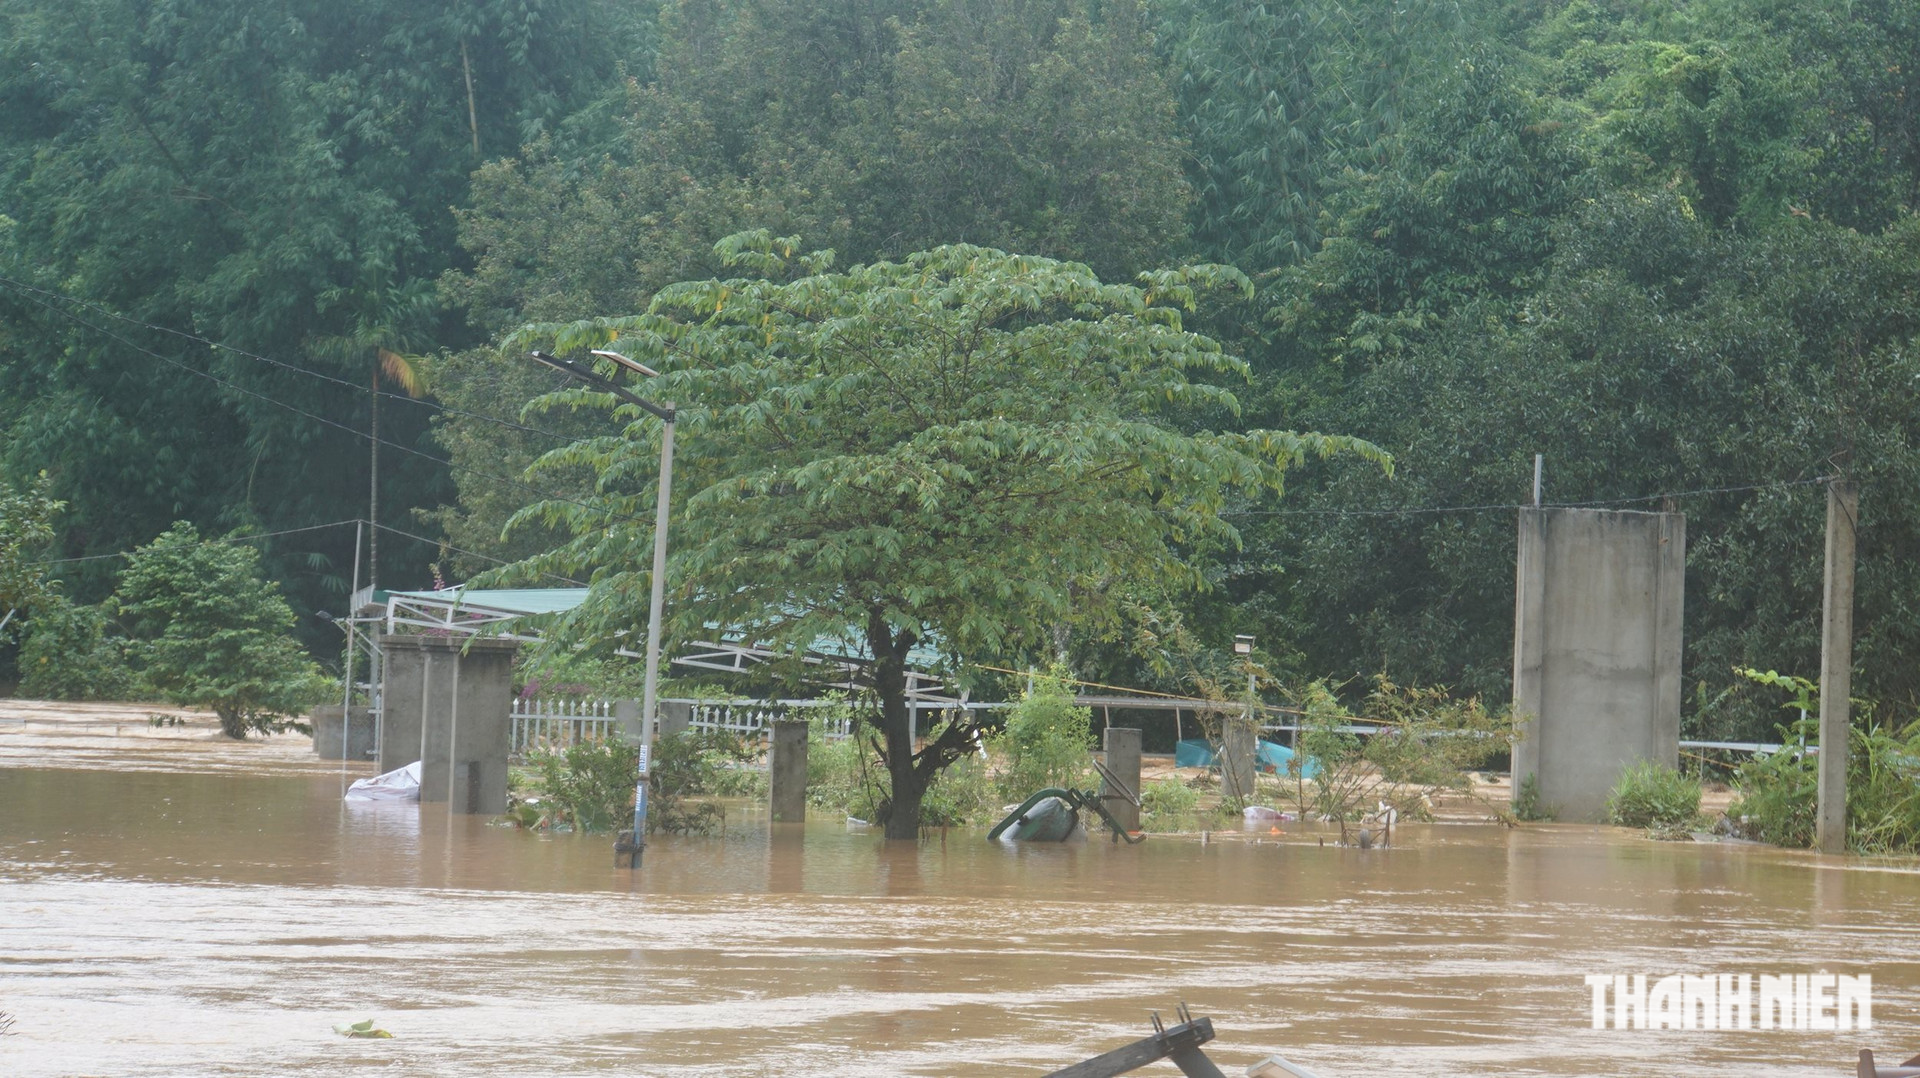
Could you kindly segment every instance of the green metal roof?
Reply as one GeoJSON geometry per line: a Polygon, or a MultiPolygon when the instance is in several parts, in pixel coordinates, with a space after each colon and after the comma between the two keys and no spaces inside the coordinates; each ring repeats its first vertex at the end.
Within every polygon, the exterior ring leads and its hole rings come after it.
{"type": "Polygon", "coordinates": [[[527,615],[559,613],[578,608],[589,593],[587,588],[524,589],[470,589],[460,586],[441,590],[411,591],[396,591],[389,594],[415,599],[434,601],[450,601],[464,607],[472,607],[512,614],[527,615]]]}

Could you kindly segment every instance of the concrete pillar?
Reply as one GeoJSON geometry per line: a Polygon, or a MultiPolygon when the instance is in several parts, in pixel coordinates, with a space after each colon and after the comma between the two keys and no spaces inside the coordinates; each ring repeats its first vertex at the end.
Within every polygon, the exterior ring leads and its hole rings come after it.
{"type": "Polygon", "coordinates": [[[382,634],[379,644],[383,655],[381,687],[382,715],[376,751],[379,771],[383,773],[394,770],[421,759],[421,721],[428,695],[426,680],[426,651],[412,643],[420,638],[382,634]]]}
{"type": "Polygon", "coordinates": [[[615,727],[620,738],[627,743],[633,745],[644,744],[647,738],[642,719],[641,701],[632,699],[621,699],[614,702],[615,727]]]}
{"type": "Polygon", "coordinates": [[[345,759],[366,761],[376,754],[374,719],[372,709],[358,705],[350,709],[351,723],[350,734],[342,720],[342,709],[340,705],[318,705],[309,712],[308,720],[312,727],[315,754],[324,759],[345,759]]]}
{"type": "Polygon", "coordinates": [[[1851,483],[1841,481],[1829,486],[1823,608],[1822,658],[1819,704],[1820,753],[1817,762],[1816,846],[1823,853],[1844,853],[1847,833],[1846,790],[1850,742],[1850,684],[1855,551],[1858,516],[1858,491],[1851,483]]]}
{"type": "Polygon", "coordinates": [[[1139,830],[1141,812],[1136,804],[1141,789],[1141,730],[1136,728],[1117,728],[1108,726],[1103,733],[1104,763],[1108,773],[1126,787],[1124,791],[1115,788],[1106,777],[1102,776],[1101,797],[1106,810],[1128,831],[1139,830]]]}
{"type": "Polygon", "coordinates": [[[770,804],[772,820],[776,822],[803,822],[805,818],[808,759],[808,723],[803,720],[783,720],[773,722],[769,759],[770,804]]]}
{"type": "Polygon", "coordinates": [[[388,636],[381,638],[386,654],[385,712],[380,747],[382,770],[391,770],[417,759],[422,763],[421,802],[452,802],[455,811],[495,814],[505,811],[507,800],[507,766],[511,729],[512,663],[519,644],[511,640],[388,636]]]}
{"type": "Polygon", "coordinates": [[[693,705],[691,701],[661,700],[656,703],[658,718],[658,736],[665,737],[682,733],[691,728],[693,705]]]}
{"type": "Polygon", "coordinates": [[[1257,731],[1252,721],[1243,716],[1235,715],[1223,719],[1222,751],[1219,758],[1223,800],[1245,803],[1252,799],[1255,788],[1257,745],[1257,731]]]}
{"type": "Polygon", "coordinates": [[[1519,740],[1512,753],[1515,795],[1531,775],[1542,807],[1551,807],[1561,820],[1598,821],[1604,817],[1605,799],[1624,768],[1639,759],[1677,768],[1684,598],[1685,519],[1683,514],[1571,509],[1520,509],[1516,581],[1513,708],[1519,740]]]}

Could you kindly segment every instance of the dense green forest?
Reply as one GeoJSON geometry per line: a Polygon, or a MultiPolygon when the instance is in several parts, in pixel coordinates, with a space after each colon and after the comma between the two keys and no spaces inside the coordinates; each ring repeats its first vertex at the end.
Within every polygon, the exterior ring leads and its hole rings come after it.
{"type": "MultiPolygon", "coordinates": [[[[1135,646],[1175,616],[1214,651],[1250,632],[1281,679],[1392,677],[1504,699],[1510,668],[1515,504],[1529,496],[1534,453],[1545,454],[1546,501],[1688,513],[1687,732],[1760,737],[1781,717],[1776,699],[1738,689],[1733,667],[1816,670],[1825,476],[1848,475],[1862,486],[1855,692],[1895,719],[1920,709],[1920,324],[1920,2],[1747,0],[1298,0],[477,0],[426,8],[380,0],[0,0],[0,484],[64,502],[44,551],[65,594],[84,604],[112,593],[125,552],[186,520],[205,533],[263,532],[264,565],[302,615],[341,601],[354,556],[354,519],[377,515],[380,583],[419,586],[553,548],[552,517],[506,531],[518,509],[591,492],[593,469],[536,457],[609,428],[603,410],[522,406],[558,383],[506,342],[520,326],[636,314],[667,284],[722,273],[715,241],[757,227],[859,266],[956,242],[1080,263],[1110,283],[1180,263],[1225,263],[1252,285],[1200,307],[1189,323],[1246,362],[1216,375],[1241,401],[1237,414],[1195,409],[1159,420],[1193,430],[1300,430],[1361,437],[1393,454],[1390,472],[1357,455],[1303,463],[1280,495],[1242,496],[1224,509],[1241,542],[1194,543],[1187,555],[1205,590],[1156,593],[1135,629],[1060,638],[1084,677],[1187,688],[1135,646]]],[[[303,615],[308,642],[323,652],[338,634],[303,615]]]]}

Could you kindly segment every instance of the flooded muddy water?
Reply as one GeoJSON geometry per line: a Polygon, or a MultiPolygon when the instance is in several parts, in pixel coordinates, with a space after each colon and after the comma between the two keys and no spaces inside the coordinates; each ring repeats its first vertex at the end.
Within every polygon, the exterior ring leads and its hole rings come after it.
{"type": "Polygon", "coordinates": [[[1208,843],[1157,837],[1140,846],[990,847],[976,831],[900,845],[830,822],[778,828],[736,809],[725,837],[655,840],[639,873],[613,871],[608,839],[532,835],[414,805],[343,805],[336,775],[0,768],[0,1008],[16,1018],[0,1045],[0,1074],[17,1075],[755,1075],[1038,1075],[1145,1035],[1148,1012],[1186,1002],[1220,1031],[1209,1052],[1231,1074],[1274,1052],[1332,1078],[1386,1075],[1843,1075],[1862,1045],[1903,1058],[1920,1047],[1920,877],[1900,865],[1853,867],[1803,854],[1713,845],[1661,844],[1598,828],[1405,827],[1394,850],[1327,849],[1293,834],[1208,843]],[[1871,1033],[1593,1031],[1585,973],[1805,973],[1872,974],[1875,1028],[1871,1033]],[[346,1040],[330,1027],[371,1016],[393,1040],[346,1040]]]}

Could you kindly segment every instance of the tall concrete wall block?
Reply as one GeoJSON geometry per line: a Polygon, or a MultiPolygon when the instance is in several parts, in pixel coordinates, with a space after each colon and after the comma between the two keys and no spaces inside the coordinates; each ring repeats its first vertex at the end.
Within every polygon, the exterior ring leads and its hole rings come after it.
{"type": "Polygon", "coordinates": [[[1536,785],[1541,805],[1552,808],[1560,820],[1601,821],[1607,796],[1624,768],[1639,759],[1677,767],[1685,557],[1684,514],[1568,509],[1522,509],[1519,516],[1514,653],[1514,716],[1520,739],[1512,754],[1515,795],[1530,776],[1536,785]]]}

